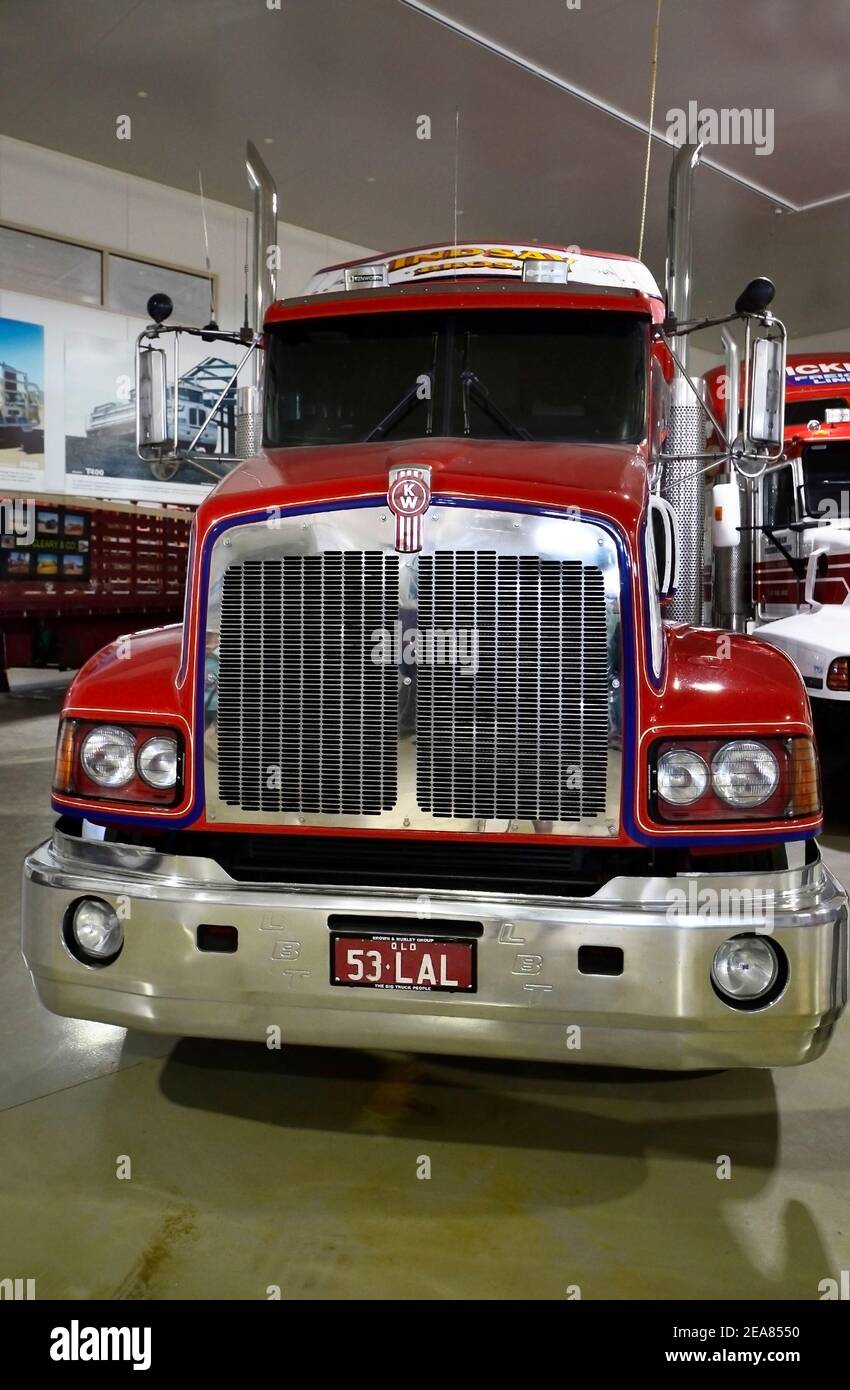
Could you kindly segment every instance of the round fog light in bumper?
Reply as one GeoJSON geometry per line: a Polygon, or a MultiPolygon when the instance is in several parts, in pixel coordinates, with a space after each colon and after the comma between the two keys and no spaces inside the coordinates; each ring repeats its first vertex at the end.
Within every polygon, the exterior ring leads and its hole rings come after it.
{"type": "Polygon", "coordinates": [[[723,942],[715,952],[711,967],[711,980],[714,988],[724,1002],[738,1008],[763,1007],[781,994],[787,980],[788,970],[784,954],[774,942],[763,936],[753,935],[742,935],[723,942]]]}
{"type": "Polygon", "coordinates": [[[82,963],[93,966],[108,965],[117,958],[123,946],[123,927],[113,907],[104,900],[96,898],[81,898],[72,903],[66,911],[63,929],[64,940],[72,955],[82,963]]]}

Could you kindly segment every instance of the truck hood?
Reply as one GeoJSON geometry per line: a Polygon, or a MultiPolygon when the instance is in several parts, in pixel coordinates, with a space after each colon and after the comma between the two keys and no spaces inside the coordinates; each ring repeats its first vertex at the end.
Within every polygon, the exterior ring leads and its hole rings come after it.
{"type": "Polygon", "coordinates": [[[267,450],[238,467],[220,483],[200,509],[199,520],[202,531],[223,516],[272,506],[386,494],[390,468],[406,465],[430,465],[432,493],[560,507],[575,506],[587,512],[609,516],[631,532],[646,503],[647,459],[641,446],[440,439],[267,450]]]}
{"type": "MultiPolygon", "coordinates": [[[[798,657],[805,652],[827,661],[850,654],[850,607],[833,604],[765,623],[754,630],[753,636],[785,649],[799,665],[798,657]]],[[[801,663],[807,667],[803,674],[811,674],[805,660],[801,663]]]]}

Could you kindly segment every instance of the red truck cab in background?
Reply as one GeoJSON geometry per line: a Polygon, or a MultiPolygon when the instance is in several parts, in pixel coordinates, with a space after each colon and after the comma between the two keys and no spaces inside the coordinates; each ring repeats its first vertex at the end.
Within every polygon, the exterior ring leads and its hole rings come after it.
{"type": "Polygon", "coordinates": [[[145,509],[134,506],[76,500],[48,495],[4,500],[3,548],[0,552],[0,691],[8,690],[8,669],[54,666],[64,670],[78,668],[110,640],[132,631],[181,619],[192,513],[178,508],[145,509]]]}
{"type": "MultiPolygon", "coordinates": [[[[796,664],[810,696],[817,738],[829,752],[828,769],[832,788],[842,803],[850,764],[850,743],[847,738],[850,703],[850,352],[789,353],[786,368],[783,454],[751,484],[753,525],[742,532],[748,560],[741,568],[744,585],[742,616],[751,632],[785,652],[796,664]]],[[[722,410],[720,389],[725,369],[715,368],[706,377],[709,394],[716,414],[722,410]]]]}

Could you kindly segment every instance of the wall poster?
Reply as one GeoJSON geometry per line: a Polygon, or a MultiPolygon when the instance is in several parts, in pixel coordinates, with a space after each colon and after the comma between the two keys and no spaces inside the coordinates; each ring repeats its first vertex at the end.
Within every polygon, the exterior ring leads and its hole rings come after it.
{"type": "Polygon", "coordinates": [[[44,330],[42,325],[0,316],[0,492],[11,490],[34,492],[44,487],[44,330]]]}
{"type": "MultiPolygon", "coordinates": [[[[76,495],[145,502],[197,504],[234,465],[222,464],[214,456],[223,446],[226,419],[233,416],[236,389],[232,387],[216,417],[204,429],[196,447],[202,452],[199,461],[143,461],[136,456],[134,345],[118,340],[77,333],[65,336],[65,467],[67,491],[76,495]]],[[[194,362],[182,348],[178,419],[178,441],[183,448],[189,445],[236,365],[219,355],[222,344],[214,344],[214,353],[198,351],[194,362]]],[[[169,393],[169,418],[173,407],[173,390],[169,393]]]]}

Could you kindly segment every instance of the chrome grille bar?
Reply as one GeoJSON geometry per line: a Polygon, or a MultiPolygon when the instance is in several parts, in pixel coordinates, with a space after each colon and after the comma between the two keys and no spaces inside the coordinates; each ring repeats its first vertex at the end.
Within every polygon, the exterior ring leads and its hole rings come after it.
{"type": "Polygon", "coordinates": [[[456,660],[423,666],[417,672],[417,800],[420,809],[439,817],[574,822],[605,812],[607,788],[610,677],[604,579],[601,569],[577,560],[544,560],[538,556],[472,552],[437,552],[419,559],[419,630],[457,634],[471,630],[477,635],[477,662],[465,665],[456,660]]]}
{"type": "Polygon", "coordinates": [[[244,561],[227,568],[222,582],[218,700],[218,797],[227,805],[255,811],[373,815],[394,807],[397,797],[398,703],[396,668],[372,661],[374,629],[391,629],[398,613],[398,557],[384,552],[351,551],[244,561]]]}

